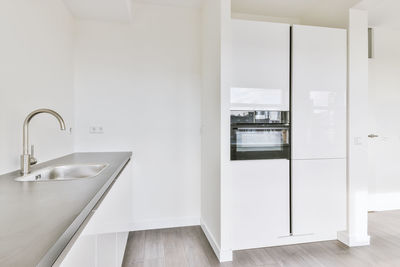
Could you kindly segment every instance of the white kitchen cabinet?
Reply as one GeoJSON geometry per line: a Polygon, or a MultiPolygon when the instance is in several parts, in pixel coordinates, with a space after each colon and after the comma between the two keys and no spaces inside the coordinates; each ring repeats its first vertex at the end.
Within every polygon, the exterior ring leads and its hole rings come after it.
{"type": "Polygon", "coordinates": [[[292,226],[294,235],[320,235],[334,233],[345,229],[346,215],[346,109],[347,53],[346,30],[318,27],[294,25],[292,32],[292,145],[292,226]]]}
{"type": "Polygon", "coordinates": [[[129,162],[122,171],[100,201],[91,212],[90,214],[54,265],[54,266],[71,267],[81,266],[90,267],[117,267],[121,266],[129,233],[129,224],[131,221],[132,204],[131,197],[131,163],[129,162]]]}
{"type": "Polygon", "coordinates": [[[233,229],[232,233],[233,247],[234,250],[245,249],[265,246],[283,236],[289,236],[289,160],[265,160],[243,161],[231,161],[232,179],[232,184],[233,188],[232,195],[233,204],[232,215],[233,229]]]}
{"type": "Polygon", "coordinates": [[[128,234],[126,231],[121,233],[114,233],[91,235],[81,235],[75,240],[73,245],[60,263],[60,264],[57,263],[53,266],[72,267],[80,266],[91,267],[114,267],[122,265],[128,234]]]}
{"type": "Polygon", "coordinates": [[[71,267],[75,266],[96,267],[97,257],[97,235],[89,235],[85,236],[81,236],[77,239],[75,241],[73,245],[69,250],[68,254],[65,255],[61,254],[62,260],[59,258],[53,266],[71,267]]]}
{"type": "Polygon", "coordinates": [[[131,163],[128,163],[115,182],[103,200],[98,206],[94,208],[95,211],[91,219],[83,230],[82,235],[88,235],[117,232],[124,232],[129,231],[132,218],[131,171],[131,163]]]}
{"type": "Polygon", "coordinates": [[[232,19],[232,68],[231,109],[236,110],[281,110],[285,111],[289,110],[289,86],[290,64],[290,25],[286,24],[252,21],[232,19]]]}
{"type": "Polygon", "coordinates": [[[321,160],[294,160],[292,163],[292,174],[293,196],[292,194],[293,215],[292,219],[293,225],[293,234],[296,235],[335,233],[346,229],[346,159],[325,159],[321,160]]]}
{"type": "MultiPolygon", "coordinates": [[[[289,161],[283,160],[231,161],[232,185],[233,250],[245,249],[258,247],[325,240],[335,238],[337,232],[346,229],[346,99],[347,77],[347,51],[346,30],[294,25],[292,31],[292,128],[291,141],[292,157],[291,181],[292,194],[290,198],[289,161]],[[291,217],[293,236],[289,236],[290,230],[290,213],[291,217]]],[[[234,20],[232,24],[233,30],[233,79],[231,93],[231,110],[276,109],[287,110],[289,106],[289,79],[290,31],[288,25],[260,22],[234,20]],[[283,96],[283,102],[275,101],[283,96]],[[278,89],[283,93],[276,93],[274,89],[278,89]]]]}
{"type": "Polygon", "coordinates": [[[104,267],[121,266],[122,264],[124,254],[127,240],[128,236],[128,232],[120,232],[122,233],[117,233],[101,234],[97,235],[97,267],[104,267]]]}
{"type": "Polygon", "coordinates": [[[346,158],[346,99],[347,77],[347,51],[346,30],[320,27],[293,25],[292,52],[292,159],[301,159],[346,158]]]}

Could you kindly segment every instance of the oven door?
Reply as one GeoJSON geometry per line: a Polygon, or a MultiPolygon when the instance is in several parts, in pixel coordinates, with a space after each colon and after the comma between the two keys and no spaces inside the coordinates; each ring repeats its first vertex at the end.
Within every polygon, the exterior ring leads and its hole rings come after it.
{"type": "Polygon", "coordinates": [[[289,126],[259,125],[232,125],[231,130],[231,160],[247,160],[270,159],[290,159],[289,130],[289,126]]]}

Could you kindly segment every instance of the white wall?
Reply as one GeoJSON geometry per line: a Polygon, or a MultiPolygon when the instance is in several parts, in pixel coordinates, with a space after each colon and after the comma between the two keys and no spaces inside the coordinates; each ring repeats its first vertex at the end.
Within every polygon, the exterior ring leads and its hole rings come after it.
{"type": "Polygon", "coordinates": [[[233,256],[232,251],[233,243],[232,245],[233,218],[232,209],[236,208],[232,206],[233,200],[233,184],[231,172],[230,149],[230,109],[231,105],[230,100],[231,99],[230,95],[232,79],[232,49],[231,0],[221,0],[221,9],[220,13],[221,19],[221,83],[221,126],[221,183],[221,246],[220,261],[232,261],[233,256]]]}
{"type": "Polygon", "coordinates": [[[201,215],[201,225],[215,253],[220,261],[232,261],[231,231],[232,227],[231,214],[232,205],[231,198],[232,191],[230,171],[230,94],[231,72],[231,9],[230,0],[205,0],[202,12],[202,24],[203,28],[202,37],[203,48],[202,59],[203,78],[202,99],[202,158],[201,215]]]}
{"type": "Polygon", "coordinates": [[[399,162],[400,138],[400,125],[399,121],[400,107],[399,105],[400,101],[400,55],[399,51],[400,43],[400,31],[383,28],[375,28],[373,31],[373,51],[374,56],[369,61],[369,133],[374,134],[379,134],[378,138],[369,139],[368,145],[369,159],[369,210],[379,210],[400,209],[400,166],[399,162]]]}
{"type": "Polygon", "coordinates": [[[369,245],[368,226],[368,171],[366,167],[368,163],[367,143],[368,127],[368,25],[368,12],[355,9],[350,9],[349,16],[348,43],[348,92],[347,101],[348,109],[347,124],[348,124],[347,147],[347,232],[339,232],[338,239],[349,246],[369,245]]]}
{"type": "MultiPolygon", "coordinates": [[[[73,20],[61,0],[40,0],[36,1],[24,0],[0,1],[0,30],[1,34],[0,65],[1,78],[0,83],[0,173],[19,169],[19,157],[22,153],[22,126],[26,115],[35,109],[44,107],[54,109],[64,117],[68,128],[73,125],[73,53],[73,20]]],[[[41,115],[32,120],[30,129],[31,143],[35,145],[37,158],[40,162],[72,152],[73,144],[72,136],[68,133],[60,131],[58,122],[48,115],[41,115]]]]}
{"type": "Polygon", "coordinates": [[[199,223],[200,213],[200,163],[201,77],[200,11],[195,9],[139,4],[135,8],[134,21],[130,24],[87,21],[78,21],[77,26],[75,64],[76,137],[75,142],[77,151],[109,151],[128,150],[133,151],[133,229],[153,228],[175,226],[199,223]],[[89,126],[102,126],[105,134],[89,134],[89,126]]]}
{"type": "Polygon", "coordinates": [[[220,13],[221,9],[221,5],[220,0],[205,0],[202,12],[202,128],[201,157],[201,214],[202,226],[215,252],[219,256],[221,241],[221,138],[221,108],[220,110],[221,96],[220,90],[221,82],[221,17],[220,13]]]}

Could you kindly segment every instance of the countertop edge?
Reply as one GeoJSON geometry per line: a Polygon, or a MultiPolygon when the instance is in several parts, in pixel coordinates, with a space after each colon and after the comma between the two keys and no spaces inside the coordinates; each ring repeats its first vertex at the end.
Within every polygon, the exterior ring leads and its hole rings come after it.
{"type": "Polygon", "coordinates": [[[113,182],[118,176],[131,159],[132,155],[132,152],[129,152],[127,158],[123,161],[121,163],[116,170],[110,177],[107,181],[86,206],[54,244],[42,258],[36,266],[41,267],[45,267],[52,266],[56,261],[82,224],[96,205],[103,195],[108,189],[113,182]]]}

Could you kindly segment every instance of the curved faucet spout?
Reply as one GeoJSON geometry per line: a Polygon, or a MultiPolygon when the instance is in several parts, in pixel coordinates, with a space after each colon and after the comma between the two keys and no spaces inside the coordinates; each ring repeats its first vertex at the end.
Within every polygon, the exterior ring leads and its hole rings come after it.
{"type": "Polygon", "coordinates": [[[64,131],[66,129],[64,120],[63,119],[58,113],[53,110],[49,109],[37,109],[29,114],[26,118],[23,125],[23,154],[21,157],[21,172],[26,175],[29,171],[29,167],[30,163],[29,160],[34,156],[29,154],[29,124],[33,117],[37,115],[42,113],[46,113],[54,116],[58,121],[60,125],[60,129],[64,131]]]}
{"type": "Polygon", "coordinates": [[[37,109],[29,114],[26,118],[23,125],[23,154],[29,154],[29,124],[33,117],[37,115],[42,113],[46,113],[54,116],[58,121],[60,125],[60,130],[65,130],[65,123],[63,119],[58,113],[53,110],[49,109],[37,109]]]}

